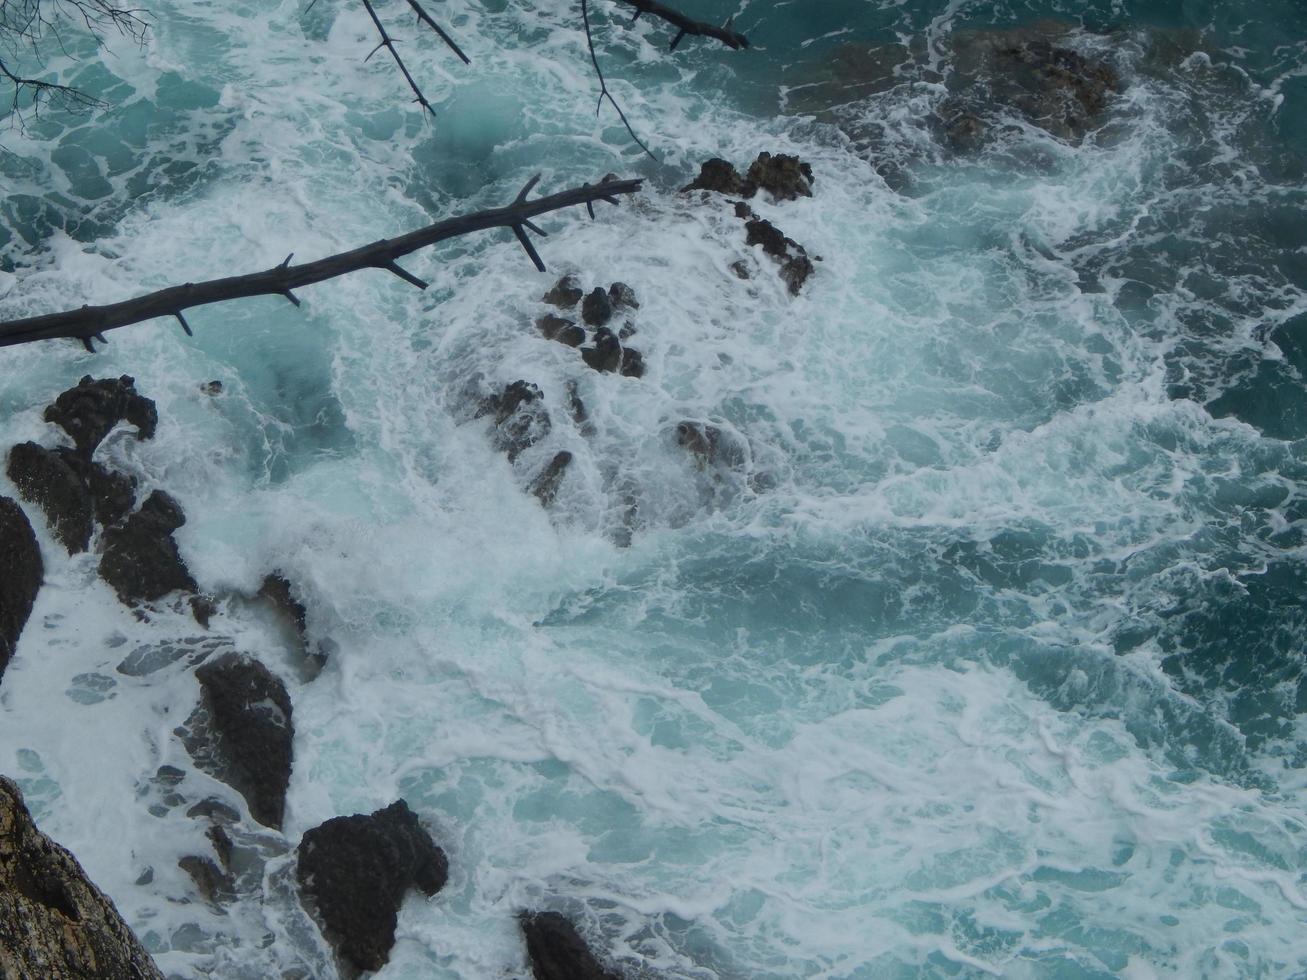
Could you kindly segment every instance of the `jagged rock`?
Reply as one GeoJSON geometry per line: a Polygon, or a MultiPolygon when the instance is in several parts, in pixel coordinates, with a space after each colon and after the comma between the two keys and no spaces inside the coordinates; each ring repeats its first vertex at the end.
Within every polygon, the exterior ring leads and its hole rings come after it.
{"type": "Polygon", "coordinates": [[[731,196],[745,194],[743,181],[733,164],[721,158],[714,158],[703,163],[699,174],[692,183],[681,189],[683,193],[696,190],[710,191],[731,196]]]}
{"type": "Polygon", "coordinates": [[[616,372],[621,368],[623,352],[619,339],[612,331],[606,328],[600,328],[596,333],[594,347],[582,348],[582,359],[589,367],[601,372],[616,372]]]}
{"type": "Polygon", "coordinates": [[[582,303],[582,315],[584,322],[593,327],[604,327],[613,316],[613,304],[607,291],[597,287],[586,296],[582,303]]]}
{"type": "Polygon", "coordinates": [[[133,377],[125,375],[118,379],[94,379],[85,375],[76,386],[60,394],[53,405],[46,408],[45,421],[60,425],[73,439],[78,451],[88,458],[118,422],[124,420],[136,426],[139,439],[151,439],[156,432],[158,417],[154,401],[137,394],[133,377]]]}
{"type": "Polygon", "coordinates": [[[37,829],[15,783],[0,776],[0,976],[12,980],[163,980],[163,976],[109,899],[87,877],[73,855],[37,829]]]}
{"type": "Polygon", "coordinates": [[[614,309],[624,308],[629,309],[638,309],[640,305],[633,289],[625,283],[619,281],[611,284],[608,291],[609,300],[614,309]]]}
{"type": "Polygon", "coordinates": [[[135,482],[131,477],[111,471],[73,449],[62,447],[50,450],[28,441],[12,447],[8,459],[7,472],[23,499],[40,506],[56,536],[72,555],[87,549],[97,520],[104,525],[116,524],[130,511],[135,498],[135,482]]]}
{"type": "Polygon", "coordinates": [[[595,957],[571,921],[557,912],[522,913],[519,918],[535,980],[622,980],[622,974],[604,968],[595,957]]]}
{"type": "Polygon", "coordinates": [[[801,196],[810,196],[813,177],[811,166],[796,156],[787,154],[772,154],[763,150],[750,166],[746,179],[746,196],[752,196],[756,189],[766,190],[777,201],[795,200],[801,196]]]}
{"type": "Polygon", "coordinates": [[[414,886],[430,897],[443,888],[448,876],[448,861],[403,799],[369,815],[335,817],[306,832],[297,850],[299,884],[307,904],[316,915],[324,934],[342,960],[359,970],[376,970],[385,965],[394,942],[398,910],[407,891],[414,886]]]}
{"type": "Polygon", "coordinates": [[[637,378],[644,377],[645,365],[642,353],[634,348],[626,347],[622,351],[622,359],[620,369],[620,373],[624,376],[637,378]]]}
{"type": "Polygon", "coordinates": [[[541,393],[537,386],[524,380],[518,380],[508,385],[501,394],[483,399],[477,412],[477,416],[493,414],[496,427],[494,437],[496,447],[505,452],[511,462],[551,431],[552,422],[544,406],[541,393]]]}
{"type": "Polygon", "coordinates": [[[104,532],[104,551],[99,567],[100,576],[113,587],[122,603],[129,605],[158,599],[176,590],[194,593],[198,588],[181,558],[171,532],[185,524],[185,517],[176,501],[165,492],[157,490],[123,523],[104,532]]]}
{"type": "Polygon", "coordinates": [[[786,236],[770,222],[756,217],[746,222],[746,244],[750,246],[761,245],[764,252],[779,262],[781,266],[779,273],[792,295],[797,295],[814,270],[814,266],[801,245],[786,236]]]}
{"type": "Polygon", "coordinates": [[[44,571],[42,556],[33,530],[22,508],[10,498],[0,497],[0,678],[8,666],[42,584],[44,571]]]}
{"type": "Polygon", "coordinates": [[[694,456],[700,467],[721,463],[731,466],[737,466],[745,462],[745,452],[738,437],[729,435],[716,425],[687,420],[679,423],[676,428],[676,439],[678,444],[686,449],[694,456]]]}
{"type": "Polygon", "coordinates": [[[188,748],[199,765],[237,790],[246,799],[252,818],[268,827],[281,828],[292,765],[293,724],[291,700],[282,681],[256,660],[232,652],[195,670],[201,691],[201,712],[208,717],[193,716],[188,748]]]}
{"type": "Polygon", "coordinates": [[[576,325],[574,321],[552,314],[547,314],[535,320],[536,328],[548,339],[557,341],[571,347],[578,347],[584,342],[585,336],[584,329],[576,325]]]}
{"type": "Polygon", "coordinates": [[[542,298],[543,302],[565,309],[570,309],[580,302],[584,293],[579,281],[575,275],[568,275],[561,278],[542,298]]]}
{"type": "Polygon", "coordinates": [[[533,494],[547,507],[551,505],[556,496],[567,469],[573,458],[572,453],[565,451],[560,451],[553,458],[533,480],[528,489],[533,494]]]}

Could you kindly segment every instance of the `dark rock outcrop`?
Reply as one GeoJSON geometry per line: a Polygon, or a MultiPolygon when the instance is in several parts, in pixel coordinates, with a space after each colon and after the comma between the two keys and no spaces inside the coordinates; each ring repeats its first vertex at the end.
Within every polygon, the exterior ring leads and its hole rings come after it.
{"type": "Polygon", "coordinates": [[[567,469],[573,458],[572,452],[560,451],[553,458],[532,481],[528,489],[533,494],[547,507],[551,505],[556,496],[567,469]]]}
{"type": "Polygon", "coordinates": [[[280,829],[284,814],[285,799],[292,767],[293,720],[290,698],[282,681],[256,660],[232,652],[195,670],[201,689],[201,709],[192,719],[187,744],[198,764],[239,791],[246,800],[253,818],[266,826],[280,829]]]}
{"type": "Polygon", "coordinates": [[[615,309],[638,309],[640,305],[635,292],[628,284],[619,281],[610,284],[608,294],[611,305],[615,309]]]}
{"type": "Polygon", "coordinates": [[[291,582],[279,572],[274,572],[265,576],[256,595],[267,602],[295,631],[301,643],[307,646],[307,610],[303,603],[295,598],[291,582]]]}
{"type": "Polygon", "coordinates": [[[759,190],[767,191],[777,201],[792,201],[801,196],[811,196],[813,177],[811,166],[795,155],[785,154],[773,154],[763,150],[749,167],[746,180],[747,197],[759,190]]]}
{"type": "Polygon", "coordinates": [[[96,521],[107,526],[117,523],[131,510],[135,495],[135,482],[131,477],[111,471],[75,450],[65,447],[47,449],[30,441],[13,447],[8,456],[7,474],[24,499],[40,507],[56,536],[72,555],[88,548],[96,521]]]}
{"type": "Polygon", "coordinates": [[[582,358],[586,365],[599,372],[616,372],[621,368],[623,350],[617,335],[607,328],[600,328],[596,333],[593,347],[582,348],[582,358]]]}
{"type": "Polygon", "coordinates": [[[565,309],[570,309],[580,302],[584,293],[575,275],[568,275],[561,278],[542,298],[543,302],[565,309]]]}
{"type": "Polygon", "coordinates": [[[761,245],[764,252],[780,264],[779,275],[786,284],[791,295],[798,295],[802,287],[814,271],[813,263],[802,246],[786,236],[771,222],[755,217],[746,221],[746,244],[750,246],[761,245]]]}
{"type": "Polygon", "coordinates": [[[158,599],[176,590],[194,593],[198,587],[181,558],[172,532],[184,525],[185,517],[179,505],[169,494],[156,489],[123,524],[107,529],[104,535],[104,551],[99,567],[100,576],[113,587],[121,601],[129,605],[158,599]]]}
{"type": "Polygon", "coordinates": [[[590,950],[571,921],[557,912],[523,913],[519,918],[535,980],[622,980],[622,974],[604,968],[590,950]]]}
{"type": "Polygon", "coordinates": [[[572,320],[552,314],[547,314],[536,319],[535,324],[538,330],[548,339],[557,341],[571,347],[579,347],[585,340],[585,331],[572,320]]]}
{"type": "Polygon", "coordinates": [[[552,422],[543,402],[542,394],[537,386],[524,380],[518,380],[506,386],[502,393],[484,398],[477,411],[478,416],[493,415],[495,423],[494,439],[496,447],[505,452],[511,462],[551,431],[552,422]]]}
{"type": "Polygon", "coordinates": [[[4,672],[12,657],[19,638],[27,622],[44,576],[43,561],[34,532],[24,512],[16,502],[6,497],[0,497],[0,677],[4,672]]]}
{"type": "Polygon", "coordinates": [[[604,327],[613,316],[613,304],[608,292],[597,287],[586,295],[582,303],[582,317],[586,324],[593,327],[604,327]]]}
{"type": "Polygon", "coordinates": [[[0,776],[0,975],[9,980],[163,980],[163,976],[109,899],[87,877],[73,855],[40,832],[24,804],[17,785],[0,776]]]}
{"type": "Polygon", "coordinates": [[[448,877],[448,861],[404,801],[400,801],[370,814],[336,817],[306,832],[297,850],[299,883],[307,904],[317,916],[324,934],[342,960],[359,970],[376,970],[385,965],[394,942],[398,910],[407,891],[414,886],[430,897],[443,887],[448,877]]]}
{"type": "Polygon", "coordinates": [[[119,421],[126,421],[136,426],[138,438],[151,439],[155,433],[158,420],[155,402],[136,393],[134,378],[126,376],[116,379],[94,379],[85,375],[77,386],[60,394],[53,405],[46,409],[45,420],[59,425],[71,436],[79,452],[88,458],[119,421]]]}
{"type": "Polygon", "coordinates": [[[700,467],[721,463],[730,466],[738,466],[745,462],[746,454],[739,437],[728,434],[719,427],[708,423],[687,420],[679,423],[676,428],[676,442],[694,456],[700,467]]]}
{"type": "Polygon", "coordinates": [[[750,196],[745,194],[743,180],[733,164],[721,158],[713,158],[704,162],[701,166],[700,174],[686,187],[682,188],[682,192],[697,190],[708,191],[730,196],[750,196]]]}

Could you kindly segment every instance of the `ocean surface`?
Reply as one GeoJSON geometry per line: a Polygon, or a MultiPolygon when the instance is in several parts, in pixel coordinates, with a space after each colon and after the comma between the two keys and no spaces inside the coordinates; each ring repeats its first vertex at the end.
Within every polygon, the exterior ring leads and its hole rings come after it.
{"type": "Polygon", "coordinates": [[[446,0],[429,6],[473,60],[464,67],[395,0],[377,5],[437,115],[425,117],[376,40],[360,3],[154,0],[148,44],[70,33],[46,69],[109,104],[89,114],[49,106],[0,131],[0,320],[124,298],[158,287],[308,260],[511,199],[533,173],[546,194],[614,173],[647,179],[638,199],[546,217],[542,275],[503,230],[447,242],[405,262],[429,290],[371,271],[301,291],[302,307],[264,298],[191,311],[194,339],[162,320],[117,331],[100,353],[59,341],[0,351],[0,446],[55,439],[42,408],[81,376],[133,375],[162,418],[154,441],[113,434],[100,455],[185,507],[180,549],[204,590],[229,597],[280,568],[299,590],[327,666],[311,680],[273,621],[228,598],[205,634],[182,608],[138,618],[97,578],[95,554],[68,557],[32,508],[48,578],[0,691],[0,771],[18,779],[42,828],[72,850],[173,978],[335,978],[330,952],[295,897],[294,844],[322,820],[407,799],[451,858],[451,881],[435,899],[409,898],[384,980],[474,980],[528,975],[516,912],[558,908],[631,977],[700,979],[1307,977],[1307,7],[1297,0],[1072,3],[1017,0],[681,0],[686,12],[748,33],[748,52],[690,38],[670,55],[668,26],[592,0],[595,48],[612,90],[656,160],[639,151],[598,93],[576,2],[446,0]],[[212,852],[190,805],[213,796],[246,813],[238,794],[196,769],[176,734],[198,697],[182,645],[251,652],[288,682],[297,729],[284,835],[244,819],[237,827],[238,899],[207,903],[177,859],[212,852]],[[977,146],[954,146],[940,129],[957,51],[1045,30],[1112,70],[1120,83],[1092,126],[1059,137],[997,102],[977,146]],[[745,166],[761,150],[799,154],[814,170],[813,197],[751,205],[822,261],[795,299],[725,203],[677,193],[711,156],[745,166]],[[596,373],[533,328],[545,290],[570,271],[588,288],[620,280],[635,288],[643,379],[596,373]],[[509,463],[474,403],[519,378],[538,385],[555,423],[546,438],[509,463]],[[736,449],[707,465],[677,443],[679,422],[715,425],[736,449]],[[550,509],[525,489],[558,450],[574,459],[550,509]],[[588,426],[568,419],[569,382],[588,406],[588,426]]]}

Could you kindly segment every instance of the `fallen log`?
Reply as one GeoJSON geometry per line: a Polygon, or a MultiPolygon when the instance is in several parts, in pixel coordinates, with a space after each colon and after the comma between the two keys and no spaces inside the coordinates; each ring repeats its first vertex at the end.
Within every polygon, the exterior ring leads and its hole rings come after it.
{"type": "Polygon", "coordinates": [[[602,201],[617,205],[617,195],[636,193],[642,185],[641,179],[607,180],[597,185],[587,184],[531,201],[526,198],[540,178],[533,176],[511,204],[450,218],[392,239],[386,239],[307,263],[291,266],[292,253],[280,265],[262,272],[174,286],[121,302],[25,318],[0,323],[0,348],[56,338],[78,339],[93,353],[93,340],[105,343],[105,332],[159,317],[174,317],[189,336],[192,332],[183,311],[202,305],[262,295],[280,296],[299,306],[294,290],[364,269],[381,269],[425,290],[428,284],[398,265],[397,259],[437,242],[492,228],[511,228],[537,269],[545,272],[545,266],[526,232],[547,235],[529,219],[572,206],[585,205],[593,219],[593,202],[602,201]]]}

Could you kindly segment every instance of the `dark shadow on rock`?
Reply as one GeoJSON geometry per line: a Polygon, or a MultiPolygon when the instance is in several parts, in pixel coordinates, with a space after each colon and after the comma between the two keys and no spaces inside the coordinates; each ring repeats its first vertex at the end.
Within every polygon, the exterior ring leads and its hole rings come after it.
{"type": "Polygon", "coordinates": [[[623,980],[621,973],[605,969],[596,958],[569,919],[557,912],[521,913],[519,919],[535,980],[623,980]]]}
{"type": "Polygon", "coordinates": [[[131,477],[111,471],[75,450],[65,447],[47,449],[30,441],[13,447],[8,456],[7,474],[25,500],[40,507],[57,538],[71,554],[85,551],[89,545],[96,521],[105,526],[116,524],[130,511],[135,499],[135,482],[131,477]]]}
{"type": "Polygon", "coordinates": [[[122,602],[129,605],[156,600],[174,591],[197,592],[197,585],[180,556],[172,532],[185,524],[185,517],[179,505],[169,494],[156,489],[123,524],[107,529],[104,534],[104,551],[99,567],[100,576],[113,588],[122,602]]]}
{"type": "Polygon", "coordinates": [[[163,980],[163,976],[109,899],[87,877],[73,855],[38,830],[16,784],[0,776],[0,972],[8,980],[163,980]]]}
{"type": "Polygon", "coordinates": [[[31,611],[43,580],[44,568],[39,546],[33,530],[22,508],[12,499],[0,496],[0,678],[8,666],[31,611]]]}
{"type": "Polygon", "coordinates": [[[284,815],[285,799],[292,768],[293,727],[292,706],[283,682],[255,659],[232,653],[199,667],[195,672],[201,688],[201,703],[183,735],[188,750],[201,768],[232,786],[246,799],[252,817],[263,825],[280,829],[284,815]]]}
{"type": "Polygon", "coordinates": [[[138,439],[149,439],[154,436],[158,421],[155,402],[136,393],[134,378],[125,375],[118,379],[93,379],[89,376],[83,377],[77,386],[61,393],[45,413],[45,420],[59,425],[71,436],[79,452],[89,459],[98,445],[121,420],[137,426],[138,439]]]}
{"type": "Polygon", "coordinates": [[[407,891],[414,886],[430,897],[443,888],[448,876],[448,861],[403,799],[370,814],[335,817],[306,832],[298,848],[298,879],[306,904],[317,917],[324,934],[342,960],[357,970],[378,970],[387,963],[394,942],[398,910],[407,891]]]}

